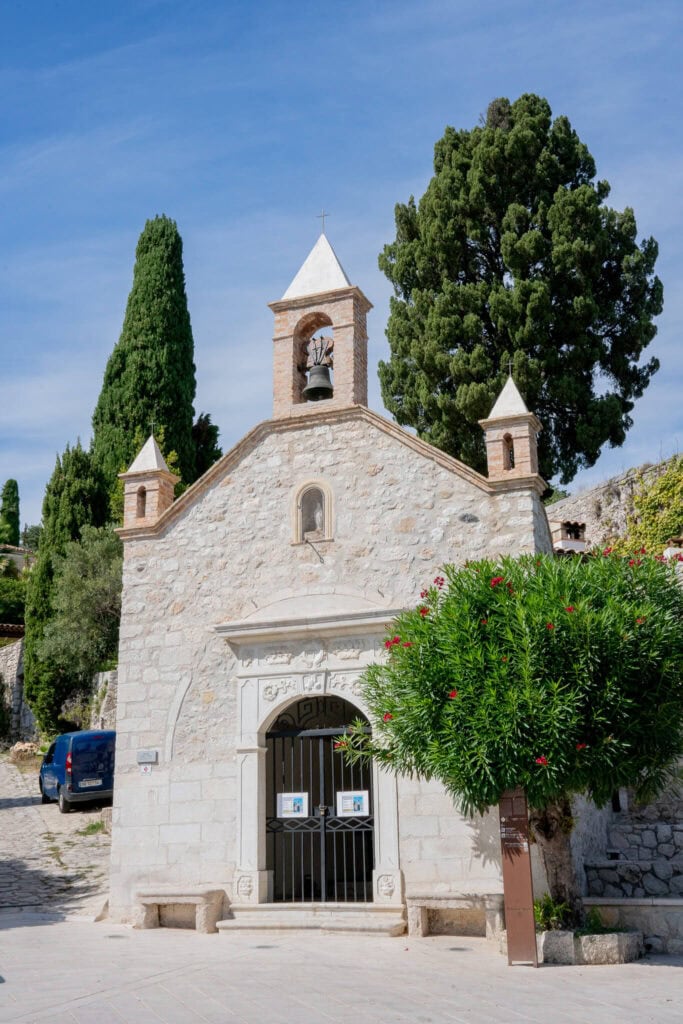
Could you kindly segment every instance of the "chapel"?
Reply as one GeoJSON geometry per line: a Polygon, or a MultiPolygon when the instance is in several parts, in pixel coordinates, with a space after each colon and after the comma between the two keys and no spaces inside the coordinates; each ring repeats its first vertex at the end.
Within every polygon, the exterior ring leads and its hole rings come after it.
{"type": "Polygon", "coordinates": [[[461,816],[439,784],[394,777],[371,765],[350,768],[333,748],[336,735],[365,713],[359,679],[367,665],[385,656],[384,637],[396,613],[414,605],[445,563],[552,549],[537,462],[538,423],[510,376],[482,428],[485,436],[489,473],[483,476],[367,408],[367,318],[372,306],[360,287],[351,283],[324,232],[280,299],[270,303],[273,319],[273,418],[257,425],[174,502],[175,482],[152,436],[125,474],[123,605],[120,636],[117,724],[117,771],[113,818],[110,916],[143,925],[186,923],[221,933],[242,927],[317,927],[400,932],[412,907],[420,929],[453,916],[471,934],[494,928],[503,890],[497,812],[474,820],[461,816]]]}

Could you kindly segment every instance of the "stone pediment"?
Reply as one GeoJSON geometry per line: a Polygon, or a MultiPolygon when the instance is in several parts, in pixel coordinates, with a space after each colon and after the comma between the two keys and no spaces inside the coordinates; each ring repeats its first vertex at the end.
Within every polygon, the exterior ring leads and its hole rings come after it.
{"type": "MultiPolygon", "coordinates": [[[[360,421],[385,434],[469,484],[483,494],[488,496],[502,489],[468,466],[404,430],[399,426],[365,407],[359,405],[348,408],[331,410],[326,414],[319,414],[315,417],[304,415],[283,419],[264,421],[253,429],[177,499],[169,509],[152,525],[147,527],[124,529],[119,532],[123,540],[154,536],[161,533],[209,490],[233,470],[270,435],[309,429],[313,430],[325,424],[342,426],[347,422],[360,421]]],[[[514,481],[516,487],[524,486],[525,480],[514,481]]],[[[530,478],[529,486],[533,487],[535,478],[530,478]]]]}

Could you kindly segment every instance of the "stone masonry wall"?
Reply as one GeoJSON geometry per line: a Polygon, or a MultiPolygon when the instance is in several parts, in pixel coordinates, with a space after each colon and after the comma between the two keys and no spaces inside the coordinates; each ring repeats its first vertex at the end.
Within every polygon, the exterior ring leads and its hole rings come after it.
{"type": "Polygon", "coordinates": [[[683,789],[672,784],[649,804],[630,803],[628,810],[614,814],[608,828],[605,850],[609,859],[603,856],[587,859],[586,872],[589,895],[598,897],[661,898],[683,898],[683,789]]]}
{"type": "MultiPolygon", "coordinates": [[[[235,463],[227,455],[212,477],[211,488],[197,489],[161,536],[130,539],[125,543],[123,608],[118,673],[117,765],[112,852],[112,915],[130,917],[136,887],[161,882],[231,884],[240,839],[235,818],[237,671],[233,653],[214,631],[215,624],[238,621],[278,600],[290,599],[295,617],[297,600],[352,609],[410,607],[444,562],[550,547],[545,517],[537,497],[531,490],[494,495],[430,457],[355,412],[326,422],[316,417],[302,425],[283,420],[235,463]],[[333,540],[294,544],[293,497],[306,481],[327,483],[333,495],[333,540]],[[160,759],[149,774],[142,775],[135,756],[140,748],[158,750],[160,759]]],[[[444,792],[417,792],[402,784],[398,801],[403,865],[407,885],[424,891],[423,882],[445,883],[448,875],[423,879],[427,857],[435,864],[460,860],[463,878],[472,876],[472,863],[488,891],[500,891],[499,866],[491,855],[493,827],[481,826],[478,837],[455,813],[444,792]]]]}
{"type": "Polygon", "coordinates": [[[634,494],[638,492],[643,482],[654,480],[664,472],[668,465],[666,461],[653,466],[636,467],[595,487],[570,496],[547,507],[548,518],[552,521],[578,521],[586,524],[586,541],[589,546],[599,546],[626,533],[628,515],[632,513],[634,494]]]}
{"type": "Polygon", "coordinates": [[[23,700],[23,659],[24,641],[20,640],[0,648],[0,700],[4,705],[9,727],[9,738],[13,740],[33,740],[36,735],[36,725],[32,712],[23,700]]]}

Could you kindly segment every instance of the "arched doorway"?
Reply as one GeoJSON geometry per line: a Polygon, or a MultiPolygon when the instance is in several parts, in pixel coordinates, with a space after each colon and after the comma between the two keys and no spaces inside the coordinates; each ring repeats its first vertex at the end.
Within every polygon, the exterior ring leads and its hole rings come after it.
{"type": "Polygon", "coordinates": [[[274,902],[371,902],[373,892],[374,844],[374,823],[372,769],[370,764],[349,766],[334,746],[335,738],[356,719],[366,720],[352,704],[338,696],[303,698],[282,711],[266,734],[266,867],[272,874],[272,893],[274,902]]]}

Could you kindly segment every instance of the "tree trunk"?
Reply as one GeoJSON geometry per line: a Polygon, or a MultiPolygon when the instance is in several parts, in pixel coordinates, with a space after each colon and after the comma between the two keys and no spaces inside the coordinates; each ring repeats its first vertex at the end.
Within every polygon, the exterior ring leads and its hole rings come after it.
{"type": "Polygon", "coordinates": [[[570,842],[570,837],[574,823],[569,798],[563,798],[540,809],[530,809],[530,822],[545,870],[550,894],[554,901],[567,904],[570,909],[571,919],[568,924],[575,925],[580,924],[583,914],[583,909],[580,886],[575,871],[570,842]]]}

